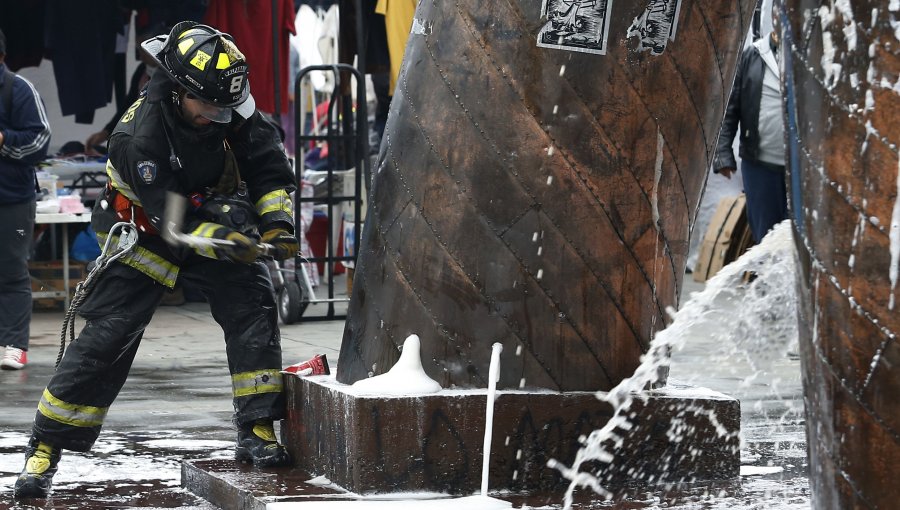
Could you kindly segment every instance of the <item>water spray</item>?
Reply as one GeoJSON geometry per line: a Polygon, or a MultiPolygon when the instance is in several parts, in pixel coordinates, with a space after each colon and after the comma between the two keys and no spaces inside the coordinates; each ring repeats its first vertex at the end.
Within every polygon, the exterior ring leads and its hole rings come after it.
{"type": "Polygon", "coordinates": [[[496,385],[499,379],[499,372],[500,354],[504,348],[501,343],[493,343],[488,380],[488,387],[486,409],[486,420],[484,441],[481,492],[481,496],[487,497],[489,472],[490,451],[491,447],[493,419],[493,410],[496,392],[496,385]]]}
{"type": "MultiPolygon", "coordinates": [[[[607,392],[598,392],[597,398],[610,403],[614,414],[604,426],[581,438],[582,445],[570,466],[551,458],[546,464],[571,482],[565,493],[564,509],[572,508],[574,491],[580,487],[587,487],[609,500],[615,495],[602,485],[602,470],[583,470],[583,466],[590,463],[613,464],[616,459],[623,439],[636,425],[631,412],[632,403],[659,380],[659,367],[670,364],[670,353],[680,351],[688,340],[690,331],[702,327],[704,334],[717,338],[722,346],[734,346],[733,350],[707,353],[712,363],[718,356],[733,363],[737,358],[748,364],[754,375],[766,370],[776,361],[785,358],[789,349],[795,348],[798,335],[796,303],[793,285],[783,283],[791,279],[795,270],[791,251],[794,245],[790,223],[785,221],[774,228],[770,234],[736,261],[724,267],[706,283],[704,290],[693,295],[673,317],[668,327],[656,334],[635,373],[607,392]]],[[[698,409],[688,408],[683,411],[703,415],[720,434],[727,434],[719,424],[717,416],[698,409]]],[[[677,425],[668,432],[672,441],[690,431],[679,429],[677,425]]],[[[639,481],[645,475],[638,471],[629,475],[639,481]]]]}

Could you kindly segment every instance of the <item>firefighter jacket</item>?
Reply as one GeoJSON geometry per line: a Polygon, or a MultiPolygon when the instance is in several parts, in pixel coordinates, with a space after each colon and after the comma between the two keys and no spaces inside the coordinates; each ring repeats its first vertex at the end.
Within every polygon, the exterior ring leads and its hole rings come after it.
{"type": "MultiPolygon", "coordinates": [[[[109,185],[102,200],[97,201],[91,221],[102,244],[113,225],[122,219],[113,206],[117,194],[121,194],[143,212],[150,225],[140,226],[138,245],[120,261],[146,274],[158,282],[172,288],[177,278],[180,263],[188,254],[185,250],[168,246],[157,233],[163,228],[166,193],[170,191],[189,197],[194,193],[203,194],[220,185],[224,175],[236,167],[259,216],[259,232],[278,227],[293,232],[293,209],[289,195],[296,189],[294,176],[275,127],[256,110],[248,119],[243,119],[235,111],[231,124],[211,124],[202,128],[194,127],[182,118],[173,102],[176,84],[162,73],[156,73],[146,89],[121,118],[110,137],[107,170],[109,185]]],[[[184,220],[185,232],[206,237],[221,237],[224,227],[191,216],[184,220]]],[[[216,257],[215,252],[197,251],[203,256],[216,257]]]]}

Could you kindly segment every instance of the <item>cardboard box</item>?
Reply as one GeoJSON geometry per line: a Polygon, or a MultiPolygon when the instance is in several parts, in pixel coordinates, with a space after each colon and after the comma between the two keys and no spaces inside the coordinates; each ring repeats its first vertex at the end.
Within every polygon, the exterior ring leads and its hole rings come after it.
{"type": "MultiPolygon", "coordinates": [[[[29,271],[31,275],[32,292],[43,292],[64,291],[65,285],[63,278],[63,261],[55,260],[51,261],[29,262],[29,271]]],[[[69,285],[70,299],[74,294],[77,284],[86,277],[86,262],[70,261],[69,266],[69,285]]],[[[34,310],[63,310],[64,302],[63,296],[46,298],[34,297],[34,310]]]]}

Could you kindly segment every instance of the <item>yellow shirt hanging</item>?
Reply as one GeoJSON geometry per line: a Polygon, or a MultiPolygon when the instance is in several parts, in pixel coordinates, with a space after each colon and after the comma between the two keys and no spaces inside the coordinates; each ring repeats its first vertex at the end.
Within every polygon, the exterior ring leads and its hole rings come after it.
{"type": "Polygon", "coordinates": [[[384,15],[386,28],[391,71],[390,82],[390,94],[393,94],[398,78],[408,37],[410,32],[418,0],[378,0],[375,12],[384,15]]]}

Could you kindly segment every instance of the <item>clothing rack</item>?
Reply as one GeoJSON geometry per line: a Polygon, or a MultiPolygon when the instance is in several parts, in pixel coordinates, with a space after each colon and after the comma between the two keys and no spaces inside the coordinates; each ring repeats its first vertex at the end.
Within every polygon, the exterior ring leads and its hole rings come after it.
{"type": "MultiPolygon", "coordinates": [[[[274,98],[276,107],[273,116],[276,121],[280,121],[281,90],[279,56],[279,45],[280,27],[278,23],[278,13],[277,15],[278,0],[271,0],[272,22],[273,54],[274,86],[274,98]]],[[[366,75],[365,46],[365,26],[363,20],[364,13],[363,8],[363,0],[354,0],[354,6],[356,22],[357,64],[356,68],[363,77],[366,75]]]]}

